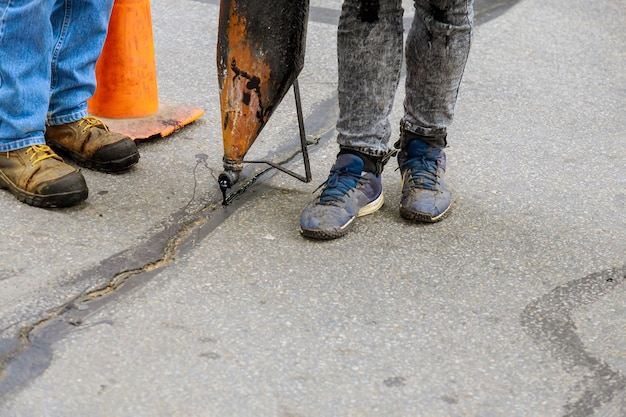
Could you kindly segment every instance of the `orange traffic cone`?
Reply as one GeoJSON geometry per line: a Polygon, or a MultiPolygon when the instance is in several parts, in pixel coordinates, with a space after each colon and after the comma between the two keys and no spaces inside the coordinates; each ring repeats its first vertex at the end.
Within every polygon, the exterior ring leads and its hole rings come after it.
{"type": "Polygon", "coordinates": [[[182,105],[159,104],[150,5],[149,0],[115,0],[109,25],[107,36],[102,53],[96,66],[97,87],[93,97],[88,102],[88,112],[102,119],[111,129],[135,139],[140,139],[167,135],[202,116],[204,111],[198,108],[182,105]]]}

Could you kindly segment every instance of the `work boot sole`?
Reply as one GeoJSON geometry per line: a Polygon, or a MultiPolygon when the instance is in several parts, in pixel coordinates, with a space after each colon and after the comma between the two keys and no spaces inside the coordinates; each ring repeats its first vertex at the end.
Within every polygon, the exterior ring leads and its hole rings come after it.
{"type": "MultiPolygon", "coordinates": [[[[0,171],[0,189],[7,189],[21,202],[33,206],[41,208],[57,208],[73,206],[88,198],[88,190],[85,184],[83,189],[61,193],[47,194],[33,194],[18,187],[12,182],[0,171]]],[[[68,175],[67,182],[72,182],[76,180],[68,177],[82,174],[77,173],[68,175]]]]}
{"type": "Polygon", "coordinates": [[[73,160],[79,165],[86,168],[107,173],[113,173],[122,172],[128,170],[138,163],[140,156],[139,152],[135,152],[125,157],[118,159],[104,162],[86,158],[79,154],[53,141],[48,141],[48,145],[52,148],[59,154],[64,156],[66,155],[73,160]]]}

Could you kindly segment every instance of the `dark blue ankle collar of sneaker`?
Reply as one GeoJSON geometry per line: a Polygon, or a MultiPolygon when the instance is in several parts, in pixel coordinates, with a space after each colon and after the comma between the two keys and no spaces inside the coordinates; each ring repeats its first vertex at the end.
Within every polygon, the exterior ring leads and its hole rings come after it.
{"type": "Polygon", "coordinates": [[[390,152],[389,154],[382,157],[369,155],[350,148],[340,148],[340,151],[337,156],[344,154],[351,154],[356,156],[363,160],[364,165],[363,169],[364,171],[373,173],[377,176],[381,174],[385,165],[388,161],[396,152],[390,152]]]}
{"type": "Polygon", "coordinates": [[[394,145],[395,148],[404,150],[408,149],[408,144],[414,140],[418,140],[427,144],[432,147],[444,148],[447,147],[447,134],[438,135],[434,136],[426,136],[415,133],[406,129],[402,129],[400,139],[394,145]]]}

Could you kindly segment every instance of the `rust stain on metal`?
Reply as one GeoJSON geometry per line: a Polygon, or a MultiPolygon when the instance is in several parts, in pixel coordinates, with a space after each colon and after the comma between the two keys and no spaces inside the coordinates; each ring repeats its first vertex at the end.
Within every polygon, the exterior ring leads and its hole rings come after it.
{"type": "Polygon", "coordinates": [[[268,95],[268,90],[271,86],[271,69],[259,52],[259,48],[252,44],[253,40],[249,39],[246,32],[246,18],[238,14],[235,6],[237,2],[232,2],[229,12],[228,21],[229,28],[228,37],[228,59],[226,63],[221,96],[222,122],[225,159],[231,162],[238,163],[242,161],[244,156],[267,121],[269,114],[266,110],[264,100],[268,95]]]}
{"type": "Polygon", "coordinates": [[[261,132],[274,111],[295,81],[304,64],[305,42],[309,0],[269,0],[262,2],[255,0],[221,0],[218,32],[217,55],[218,79],[220,90],[221,122],[224,150],[223,162],[226,175],[219,181],[223,190],[238,180],[245,155],[261,132]]]}

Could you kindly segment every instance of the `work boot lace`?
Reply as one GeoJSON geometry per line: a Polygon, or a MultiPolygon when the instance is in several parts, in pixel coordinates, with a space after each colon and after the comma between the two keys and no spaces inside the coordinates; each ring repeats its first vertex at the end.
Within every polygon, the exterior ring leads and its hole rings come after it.
{"type": "Polygon", "coordinates": [[[328,179],[315,190],[316,191],[325,186],[325,187],[319,198],[319,204],[326,205],[341,206],[348,192],[352,189],[363,183],[361,175],[347,170],[344,166],[338,169],[332,168],[328,179]]]}
{"type": "Polygon", "coordinates": [[[83,127],[82,131],[85,132],[90,129],[96,127],[94,128],[99,128],[104,130],[108,132],[109,130],[107,126],[99,119],[95,117],[91,116],[87,116],[79,121],[78,126],[79,127],[83,127]]]}
{"type": "Polygon", "coordinates": [[[59,156],[47,145],[33,145],[27,149],[25,153],[28,155],[30,154],[29,160],[31,161],[32,165],[34,165],[44,160],[49,158],[56,159],[60,161],[64,160],[59,156]]]}

